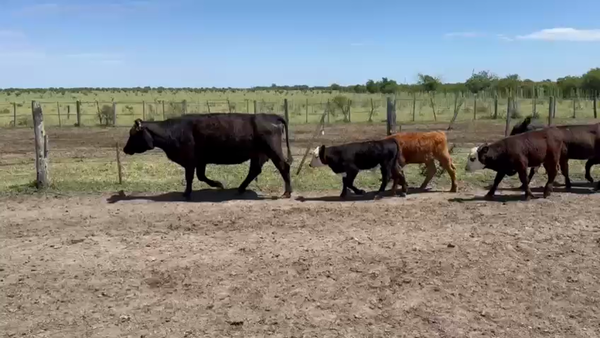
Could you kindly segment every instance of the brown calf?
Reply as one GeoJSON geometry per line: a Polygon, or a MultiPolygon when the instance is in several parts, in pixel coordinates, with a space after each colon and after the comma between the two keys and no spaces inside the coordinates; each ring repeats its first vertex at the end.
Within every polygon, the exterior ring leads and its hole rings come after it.
{"type": "Polygon", "coordinates": [[[457,192],[456,173],[456,169],[452,161],[448,148],[448,144],[445,132],[441,131],[431,131],[427,132],[401,132],[386,137],[385,139],[394,138],[401,148],[402,159],[398,158],[401,165],[406,164],[425,164],[427,168],[425,179],[419,189],[425,189],[436,173],[437,169],[434,160],[438,160],[440,164],[448,173],[452,182],[450,192],[457,192]]]}

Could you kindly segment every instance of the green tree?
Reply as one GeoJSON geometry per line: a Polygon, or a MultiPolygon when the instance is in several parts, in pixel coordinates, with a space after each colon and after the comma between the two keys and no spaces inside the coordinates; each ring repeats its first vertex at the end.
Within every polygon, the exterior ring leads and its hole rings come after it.
{"type": "Polygon", "coordinates": [[[422,89],[424,91],[429,93],[432,92],[436,92],[442,84],[440,79],[437,77],[432,76],[419,73],[418,75],[419,81],[418,79],[418,84],[422,89]]]}
{"type": "Polygon", "coordinates": [[[600,92],[600,68],[593,68],[583,75],[581,81],[581,85],[583,89],[589,92],[594,95],[598,95],[600,92]]]}
{"type": "Polygon", "coordinates": [[[491,88],[493,83],[498,80],[497,76],[487,71],[482,71],[473,74],[465,83],[465,85],[469,91],[473,93],[477,93],[483,91],[485,91],[491,88]]]}
{"type": "Polygon", "coordinates": [[[380,88],[378,84],[374,81],[372,80],[368,80],[366,84],[366,88],[367,92],[372,93],[378,93],[380,92],[380,88]]]}
{"type": "Polygon", "coordinates": [[[556,84],[558,88],[562,93],[563,98],[567,98],[571,96],[572,92],[580,88],[582,83],[582,79],[580,77],[576,76],[568,76],[557,79],[556,84]]]}

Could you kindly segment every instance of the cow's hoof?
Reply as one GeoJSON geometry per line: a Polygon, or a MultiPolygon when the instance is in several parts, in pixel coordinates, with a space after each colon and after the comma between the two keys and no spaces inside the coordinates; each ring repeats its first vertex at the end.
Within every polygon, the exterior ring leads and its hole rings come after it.
{"type": "Polygon", "coordinates": [[[292,198],[291,197],[291,192],[284,192],[282,196],[281,197],[281,198],[286,199],[292,198]]]}
{"type": "Polygon", "coordinates": [[[494,200],[494,196],[489,194],[486,194],[484,197],[484,199],[488,201],[492,201],[494,200]]]}
{"type": "Polygon", "coordinates": [[[590,176],[586,176],[585,179],[590,183],[594,183],[594,181],[592,177],[590,176]]]}
{"type": "Polygon", "coordinates": [[[366,191],[361,189],[360,189],[356,191],[357,196],[358,195],[362,195],[366,194],[366,191]]]}
{"type": "Polygon", "coordinates": [[[457,191],[457,187],[455,186],[451,188],[450,191],[452,193],[456,193],[457,191]]]}
{"type": "Polygon", "coordinates": [[[222,183],[218,182],[216,182],[215,186],[217,189],[221,189],[221,190],[225,189],[224,185],[222,183]]]}

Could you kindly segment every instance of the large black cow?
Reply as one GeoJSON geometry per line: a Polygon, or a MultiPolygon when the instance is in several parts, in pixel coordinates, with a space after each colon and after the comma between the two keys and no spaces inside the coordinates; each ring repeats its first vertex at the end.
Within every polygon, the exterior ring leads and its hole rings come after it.
{"type": "Polygon", "coordinates": [[[190,200],[195,169],[197,178],[212,187],[223,188],[223,183],[206,178],[205,169],[207,164],[240,164],[250,159],[250,167],[248,175],[238,188],[238,193],[243,193],[251,181],[261,173],[263,165],[270,159],[279,171],[285,183],[285,191],[282,197],[289,198],[292,192],[290,177],[290,165],[293,160],[289,144],[288,125],[283,117],[273,114],[211,113],[213,114],[190,114],[157,122],[148,122],[137,119],[130,131],[129,139],[123,150],[127,154],[143,153],[156,147],[162,149],[170,160],[185,168],[186,187],[184,197],[190,200]],[[282,148],[282,134],[285,129],[288,162],[284,160],[282,148]]]}
{"type": "MultiPolygon", "coordinates": [[[[528,115],[522,122],[515,125],[512,130],[510,135],[514,135],[524,133],[529,131],[542,129],[546,127],[541,123],[536,121],[532,121],[532,117],[528,115]]],[[[590,183],[594,182],[590,172],[593,165],[600,164],[600,161],[596,158],[591,158],[586,162],[585,169],[585,177],[590,183]]],[[[587,125],[562,125],[560,126],[556,126],[560,129],[570,129],[577,126],[589,126],[587,125]]],[[[530,181],[536,172],[539,167],[532,167],[529,174],[528,180],[530,181]]],[[[572,159],[578,159],[580,158],[572,157],[572,159]]],[[[575,128],[575,131],[582,128],[575,128]]],[[[586,159],[589,157],[585,157],[581,159],[586,159]]],[[[565,178],[568,179],[568,174],[565,178]]]]}
{"type": "Polygon", "coordinates": [[[402,192],[401,196],[405,196],[407,189],[407,185],[402,167],[405,162],[403,159],[401,149],[395,139],[383,139],[370,141],[356,142],[327,147],[322,145],[314,149],[312,159],[309,165],[311,167],[316,167],[329,166],[334,173],[343,175],[343,187],[340,197],[345,198],[349,187],[356,194],[360,195],[365,194],[364,190],[356,188],[353,183],[360,170],[365,170],[374,168],[379,164],[381,171],[382,179],[379,191],[375,197],[377,199],[381,198],[387,184],[392,177],[393,179],[392,194],[395,195],[398,182],[402,185],[402,192]]]}

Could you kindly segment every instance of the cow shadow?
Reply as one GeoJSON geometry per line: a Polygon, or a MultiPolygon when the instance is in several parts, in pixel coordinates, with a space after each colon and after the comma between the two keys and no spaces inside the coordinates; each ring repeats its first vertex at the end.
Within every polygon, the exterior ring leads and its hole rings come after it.
{"type": "MultiPolygon", "coordinates": [[[[503,203],[512,202],[525,201],[524,194],[512,194],[510,195],[495,195],[493,200],[487,200],[484,195],[478,196],[474,196],[470,198],[451,198],[447,200],[450,202],[462,203],[469,202],[476,202],[480,201],[487,202],[498,202],[503,203]]],[[[541,194],[539,197],[535,195],[534,199],[541,198],[541,194]]]]}
{"type": "Polygon", "coordinates": [[[202,189],[204,190],[193,191],[190,200],[188,201],[183,197],[183,193],[181,191],[165,193],[157,195],[126,195],[122,192],[120,192],[107,198],[107,202],[111,204],[123,201],[129,201],[142,200],[156,202],[184,202],[207,203],[216,203],[237,200],[275,200],[279,197],[261,196],[252,190],[248,190],[242,194],[238,193],[237,189],[202,189]]]}
{"type": "MultiPolygon", "coordinates": [[[[595,193],[593,184],[588,182],[587,183],[581,182],[583,183],[572,183],[572,187],[571,190],[567,190],[563,184],[555,184],[552,191],[560,193],[568,193],[584,195],[591,194],[595,193]]],[[[523,191],[518,187],[512,187],[508,188],[498,188],[497,191],[523,191]]],[[[543,193],[544,189],[544,186],[539,186],[535,187],[530,187],[532,192],[543,193]]]]}

